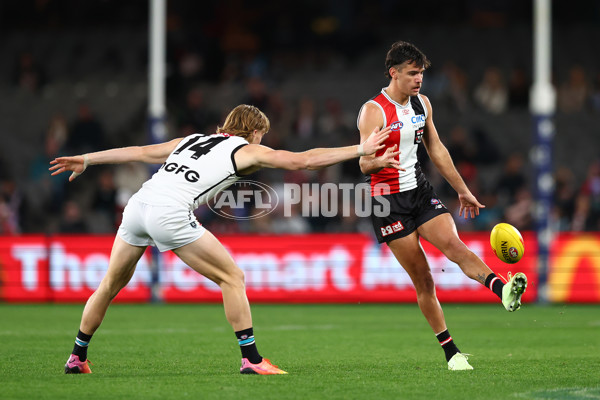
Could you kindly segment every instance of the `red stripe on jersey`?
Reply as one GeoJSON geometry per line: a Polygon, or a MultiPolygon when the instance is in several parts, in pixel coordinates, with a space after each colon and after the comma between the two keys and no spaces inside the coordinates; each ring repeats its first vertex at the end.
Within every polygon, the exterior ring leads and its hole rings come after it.
{"type": "MultiPolygon", "coordinates": [[[[400,171],[394,168],[384,168],[376,173],[371,175],[371,192],[372,196],[396,193],[400,191],[399,178],[400,171]]],[[[386,125],[387,126],[394,122],[399,120],[396,110],[396,106],[387,99],[382,93],[376,96],[372,100],[381,106],[385,115],[386,125]]],[[[390,133],[388,139],[384,142],[385,147],[377,152],[375,156],[381,156],[389,148],[400,144],[401,128],[398,128],[390,133]]],[[[399,155],[395,157],[399,161],[399,155]]]]}

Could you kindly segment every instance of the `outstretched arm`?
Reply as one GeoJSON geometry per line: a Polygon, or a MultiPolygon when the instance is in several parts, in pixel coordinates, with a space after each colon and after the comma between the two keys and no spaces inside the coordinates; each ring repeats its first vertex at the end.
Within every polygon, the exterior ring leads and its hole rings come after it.
{"type": "Polygon", "coordinates": [[[125,147],[90,153],[82,155],[67,157],[58,157],[49,163],[54,165],[48,169],[54,172],[50,175],[57,175],[64,172],[71,171],[73,172],[68,180],[71,181],[84,172],[88,165],[103,164],[116,164],[137,161],[152,164],[162,164],[183,138],[179,138],[163,143],[154,145],[125,147]]]}
{"type": "Polygon", "coordinates": [[[432,119],[432,108],[427,96],[422,96],[425,100],[426,105],[428,109],[428,116],[426,122],[423,139],[424,144],[429,155],[436,168],[454,189],[458,193],[460,204],[459,216],[464,214],[464,218],[479,216],[479,208],[485,208],[470,191],[457,170],[447,149],[440,139],[432,119]]]}
{"type": "Polygon", "coordinates": [[[235,154],[235,159],[238,169],[242,173],[247,173],[252,172],[260,168],[278,168],[290,170],[311,169],[319,169],[364,155],[372,154],[384,147],[383,143],[389,135],[390,129],[385,129],[380,132],[378,127],[372,133],[362,144],[352,146],[332,148],[317,148],[298,153],[280,150],[275,150],[268,147],[257,145],[249,145],[242,148],[235,154]]]}

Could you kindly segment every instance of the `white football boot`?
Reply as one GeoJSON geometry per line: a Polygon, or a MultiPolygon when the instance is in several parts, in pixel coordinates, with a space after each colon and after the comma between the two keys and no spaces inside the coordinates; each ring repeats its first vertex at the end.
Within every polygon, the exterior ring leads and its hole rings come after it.
{"type": "Polygon", "coordinates": [[[527,278],[525,274],[520,272],[511,277],[510,271],[508,277],[508,281],[505,285],[502,290],[502,302],[507,311],[511,312],[515,311],[519,309],[521,305],[521,298],[526,289],[527,285],[527,278]]]}
{"type": "Polygon", "coordinates": [[[459,352],[454,355],[448,362],[448,369],[451,370],[473,370],[473,367],[468,363],[468,359],[467,355],[464,354],[459,352]]]}

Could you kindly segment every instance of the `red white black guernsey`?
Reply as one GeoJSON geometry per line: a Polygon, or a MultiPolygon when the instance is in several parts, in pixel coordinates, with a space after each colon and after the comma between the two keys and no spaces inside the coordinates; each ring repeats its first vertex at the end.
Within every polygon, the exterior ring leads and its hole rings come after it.
{"type": "Polygon", "coordinates": [[[383,88],[380,93],[368,101],[362,106],[358,116],[359,120],[365,104],[371,103],[375,105],[381,110],[383,117],[383,127],[391,126],[392,130],[385,143],[386,147],[377,152],[376,156],[382,155],[387,148],[397,145],[400,153],[398,157],[401,167],[406,171],[401,171],[394,168],[384,168],[378,172],[367,176],[367,182],[370,182],[372,196],[402,192],[414,189],[426,180],[417,157],[418,146],[421,142],[426,119],[428,115],[427,108],[421,95],[411,96],[406,105],[401,105],[390,98],[383,88]]]}

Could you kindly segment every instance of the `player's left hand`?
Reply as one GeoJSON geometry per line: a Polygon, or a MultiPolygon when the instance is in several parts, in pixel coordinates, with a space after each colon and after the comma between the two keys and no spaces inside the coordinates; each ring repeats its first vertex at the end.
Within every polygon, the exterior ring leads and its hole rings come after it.
{"type": "Polygon", "coordinates": [[[459,216],[462,216],[464,211],[464,218],[467,219],[470,215],[470,218],[474,218],[474,217],[479,215],[479,208],[485,208],[485,205],[481,204],[475,197],[472,193],[467,193],[465,194],[459,194],[460,207],[459,212],[459,216]]]}
{"type": "Polygon", "coordinates": [[[389,126],[381,130],[377,126],[365,141],[362,144],[365,155],[370,155],[375,153],[379,150],[385,147],[384,141],[389,137],[391,130],[389,126]]]}
{"type": "Polygon", "coordinates": [[[88,165],[87,156],[74,156],[70,157],[60,157],[56,158],[49,163],[54,165],[48,169],[51,171],[55,171],[50,175],[54,176],[62,173],[62,172],[71,171],[73,172],[69,178],[69,181],[72,181],[78,176],[84,172],[88,165]]]}

